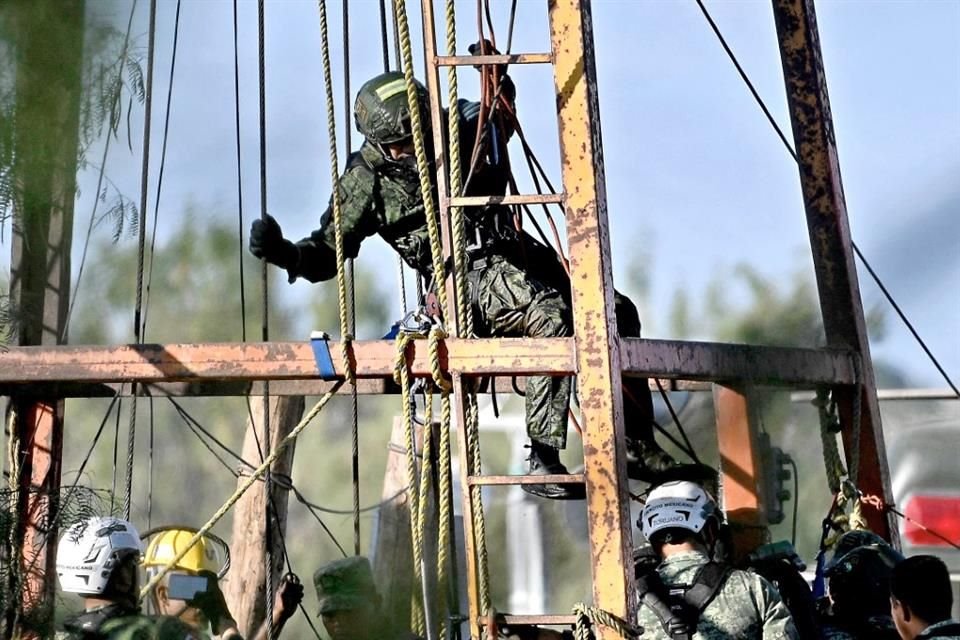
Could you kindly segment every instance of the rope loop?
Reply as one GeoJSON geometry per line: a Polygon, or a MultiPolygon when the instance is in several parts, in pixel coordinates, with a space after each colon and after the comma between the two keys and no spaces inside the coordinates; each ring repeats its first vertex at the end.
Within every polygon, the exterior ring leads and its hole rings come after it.
{"type": "Polygon", "coordinates": [[[616,631],[621,638],[628,639],[637,638],[641,635],[642,631],[621,618],[603,609],[580,602],[573,605],[573,612],[577,617],[574,633],[576,640],[588,640],[592,638],[591,626],[602,625],[616,631]]]}

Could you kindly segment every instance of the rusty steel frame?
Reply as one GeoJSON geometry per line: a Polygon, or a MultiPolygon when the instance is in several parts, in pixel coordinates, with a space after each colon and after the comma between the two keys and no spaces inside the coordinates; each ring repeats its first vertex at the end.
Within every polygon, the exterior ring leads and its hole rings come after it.
{"type": "MultiPolygon", "coordinates": [[[[828,346],[853,351],[859,355],[859,385],[855,387],[838,387],[839,407],[844,426],[843,439],[848,469],[855,469],[858,487],[865,492],[880,496],[889,505],[893,501],[875,382],[841,178],[834,130],[813,0],[772,0],[802,190],[826,337],[828,346]]],[[[864,511],[871,529],[894,543],[899,542],[895,515],[871,510],[864,511]]]]}
{"type": "MultiPolygon", "coordinates": [[[[142,397],[231,397],[263,395],[264,381],[221,381],[196,380],[188,382],[159,382],[138,384],[135,393],[128,384],[119,383],[41,382],[18,384],[0,384],[0,397],[12,395],[29,399],[58,398],[109,398],[116,396],[127,398],[135,394],[142,397]]],[[[269,387],[271,396],[321,396],[332,391],[341,394],[350,394],[352,390],[334,382],[314,379],[271,381],[269,387]]],[[[501,374],[482,378],[474,391],[478,394],[512,394],[526,386],[526,376],[501,374]]],[[[399,387],[390,378],[368,378],[357,381],[357,390],[359,395],[395,395],[400,393],[399,387]]],[[[657,380],[666,391],[710,391],[710,382],[672,379],[650,379],[649,386],[652,391],[658,391],[657,380]]]]}
{"type": "MultiPolygon", "coordinates": [[[[632,535],[621,386],[621,359],[616,325],[611,257],[591,9],[590,0],[550,0],[549,7],[562,172],[565,196],[564,207],[569,248],[578,376],[577,384],[582,414],[584,463],[594,605],[626,620],[634,620],[636,609],[635,587],[633,583],[632,535]]],[[[615,640],[617,632],[600,624],[594,631],[604,640],[615,640]]]]}
{"type": "Polygon", "coordinates": [[[433,58],[437,66],[471,66],[487,64],[544,64],[553,62],[553,54],[545,53],[522,53],[520,54],[478,55],[457,56],[443,55],[435,55],[433,58]]]}
{"type": "MultiPolygon", "coordinates": [[[[87,387],[91,395],[113,395],[97,385],[129,383],[170,384],[171,395],[244,395],[249,381],[313,381],[315,393],[323,392],[311,346],[305,342],[156,344],[99,346],[13,347],[0,353],[0,391],[18,391],[26,385],[63,386],[64,395],[77,395],[87,387]],[[201,390],[203,384],[213,385],[208,393],[201,390]]],[[[668,384],[670,389],[703,388],[691,381],[747,382],[764,386],[815,387],[823,384],[854,385],[859,360],[854,352],[840,349],[814,349],[623,338],[619,347],[623,375],[682,381],[668,384]]],[[[518,338],[450,339],[443,341],[440,351],[442,369],[468,376],[574,374],[577,370],[574,338],[518,338]]],[[[396,353],[393,341],[353,341],[350,356],[363,393],[387,392],[396,388],[384,381],[392,378],[396,353]]],[[[409,349],[408,362],[415,377],[429,377],[431,372],[426,342],[416,341],[409,349]]],[[[343,377],[339,341],[329,342],[336,374],[343,377]]],[[[309,387],[291,386],[288,396],[308,392],[309,387]]]]}

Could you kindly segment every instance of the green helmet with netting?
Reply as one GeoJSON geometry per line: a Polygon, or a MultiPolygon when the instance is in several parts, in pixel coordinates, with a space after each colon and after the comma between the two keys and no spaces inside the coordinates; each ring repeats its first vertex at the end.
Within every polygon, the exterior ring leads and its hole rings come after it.
{"type": "MultiPolygon", "coordinates": [[[[403,74],[399,72],[389,72],[377,76],[366,82],[359,90],[354,107],[355,123],[357,128],[370,142],[378,145],[392,144],[406,140],[412,135],[410,112],[408,102],[406,82],[403,74]]],[[[413,80],[417,93],[421,121],[426,130],[430,125],[428,91],[419,81],[413,80]]]]}

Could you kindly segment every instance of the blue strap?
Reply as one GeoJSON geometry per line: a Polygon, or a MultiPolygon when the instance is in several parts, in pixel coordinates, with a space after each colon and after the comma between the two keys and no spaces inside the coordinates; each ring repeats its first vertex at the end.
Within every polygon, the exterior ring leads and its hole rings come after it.
{"type": "Polygon", "coordinates": [[[311,333],[310,339],[312,348],[320,377],[326,381],[331,381],[339,379],[333,363],[329,345],[329,335],[321,331],[315,331],[311,333]]]}
{"type": "Polygon", "coordinates": [[[824,571],[825,563],[825,552],[823,548],[817,553],[815,575],[812,592],[815,599],[823,598],[826,594],[826,588],[824,571]]]}

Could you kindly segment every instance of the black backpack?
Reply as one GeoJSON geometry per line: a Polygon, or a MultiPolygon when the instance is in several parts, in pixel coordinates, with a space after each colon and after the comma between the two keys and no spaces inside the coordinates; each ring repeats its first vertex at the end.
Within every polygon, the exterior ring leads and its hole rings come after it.
{"type": "Polygon", "coordinates": [[[641,603],[653,611],[665,632],[675,640],[690,640],[696,631],[701,614],[717,594],[733,569],[728,565],[711,561],[702,566],[698,571],[690,585],[675,587],[665,585],[656,570],[637,577],[638,595],[641,603]]]}

